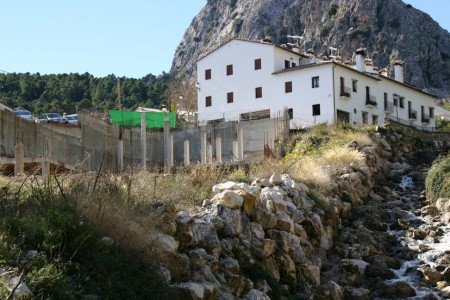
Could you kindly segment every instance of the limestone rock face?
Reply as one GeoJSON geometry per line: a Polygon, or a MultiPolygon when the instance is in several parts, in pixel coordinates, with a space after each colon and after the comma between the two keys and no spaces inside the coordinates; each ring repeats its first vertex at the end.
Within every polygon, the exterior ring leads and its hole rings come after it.
{"type": "MultiPolygon", "coordinates": [[[[195,69],[195,61],[231,38],[240,38],[254,40],[260,40],[269,35],[275,44],[284,44],[291,41],[287,38],[287,34],[302,35],[305,42],[304,49],[312,49],[320,57],[327,55],[329,45],[338,48],[344,61],[352,57],[353,52],[362,45],[366,46],[374,61],[374,65],[382,68],[389,66],[389,62],[394,59],[400,59],[407,62],[405,77],[406,81],[420,88],[429,88],[435,93],[446,97],[450,90],[450,34],[439,26],[430,16],[399,0],[386,1],[382,0],[363,1],[355,0],[254,0],[224,1],[210,0],[192,21],[175,52],[171,73],[178,74],[186,70],[188,74],[193,74],[195,69]]],[[[389,72],[392,77],[393,68],[390,68],[389,72]]]]}

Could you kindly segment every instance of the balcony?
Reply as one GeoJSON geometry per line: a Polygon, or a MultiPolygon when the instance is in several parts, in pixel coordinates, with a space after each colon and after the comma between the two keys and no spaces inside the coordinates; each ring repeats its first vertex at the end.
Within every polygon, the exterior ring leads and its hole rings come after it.
{"type": "Polygon", "coordinates": [[[422,114],[422,123],[430,123],[430,115],[426,114],[422,114]]]}
{"type": "Polygon", "coordinates": [[[367,107],[371,107],[372,108],[377,106],[376,97],[371,95],[366,95],[366,103],[365,103],[367,107]]]}
{"type": "Polygon", "coordinates": [[[385,102],[385,106],[384,110],[386,114],[392,114],[394,111],[394,104],[391,102],[385,102]]]}
{"type": "Polygon", "coordinates": [[[408,115],[410,120],[417,120],[417,111],[415,110],[410,110],[408,115]]]}
{"type": "Polygon", "coordinates": [[[349,87],[341,86],[340,91],[340,97],[346,99],[350,98],[351,96],[351,89],[349,87]]]}

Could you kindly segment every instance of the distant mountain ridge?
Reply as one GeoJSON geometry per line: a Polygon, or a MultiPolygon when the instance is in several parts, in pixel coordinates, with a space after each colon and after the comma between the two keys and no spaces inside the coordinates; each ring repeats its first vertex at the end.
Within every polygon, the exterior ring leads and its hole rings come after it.
{"type": "Polygon", "coordinates": [[[441,97],[450,95],[450,33],[442,28],[428,15],[399,0],[226,0],[208,0],[207,4],[193,20],[176,50],[170,73],[180,75],[186,73],[190,75],[195,73],[195,63],[203,55],[231,38],[240,38],[252,40],[260,40],[269,36],[277,44],[294,43],[287,35],[303,35],[302,49],[313,49],[318,57],[329,55],[329,47],[337,48],[344,61],[351,58],[353,53],[357,48],[366,47],[376,67],[383,68],[387,67],[393,72],[390,62],[396,59],[405,61],[405,81],[419,88],[424,89],[441,97]]]}

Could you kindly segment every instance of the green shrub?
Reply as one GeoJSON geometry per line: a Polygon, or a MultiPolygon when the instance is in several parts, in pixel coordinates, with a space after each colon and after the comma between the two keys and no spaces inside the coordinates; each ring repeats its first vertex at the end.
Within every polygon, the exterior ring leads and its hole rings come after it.
{"type": "Polygon", "coordinates": [[[448,156],[437,159],[428,173],[425,182],[427,194],[428,199],[432,200],[434,202],[441,198],[450,198],[450,155],[448,156]]]}

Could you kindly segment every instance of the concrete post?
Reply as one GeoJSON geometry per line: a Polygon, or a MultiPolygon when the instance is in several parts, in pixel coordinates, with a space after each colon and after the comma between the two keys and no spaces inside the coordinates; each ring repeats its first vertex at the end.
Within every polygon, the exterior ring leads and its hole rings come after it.
{"type": "Polygon", "coordinates": [[[169,156],[168,161],[170,166],[173,166],[174,164],[174,142],[173,144],[174,137],[172,132],[169,137],[169,152],[168,150],[169,156]]]}
{"type": "Polygon", "coordinates": [[[166,166],[170,165],[170,129],[169,112],[165,111],[167,112],[164,112],[164,165],[166,166]]]}
{"type": "Polygon", "coordinates": [[[49,160],[50,146],[50,141],[46,138],[44,142],[44,160],[42,163],[41,175],[44,177],[48,176],[50,173],[50,164],[49,160]]]}
{"type": "Polygon", "coordinates": [[[201,133],[201,163],[203,164],[207,164],[207,133],[208,132],[204,131],[202,132],[201,133]]]}
{"type": "Polygon", "coordinates": [[[141,115],[141,169],[145,170],[146,168],[147,147],[146,140],[147,142],[146,133],[146,117],[145,112],[142,112],[141,115]]]}
{"type": "Polygon", "coordinates": [[[119,173],[123,172],[123,164],[124,166],[123,157],[123,128],[121,127],[119,127],[119,138],[117,146],[117,157],[116,161],[117,165],[117,169],[119,173]]]}
{"type": "Polygon", "coordinates": [[[211,164],[213,160],[213,151],[211,142],[209,142],[211,141],[207,142],[207,164],[211,164]]]}
{"type": "Polygon", "coordinates": [[[216,161],[218,164],[222,164],[222,148],[221,137],[219,134],[216,138],[216,161]]]}
{"type": "Polygon", "coordinates": [[[187,139],[185,140],[184,141],[184,165],[186,166],[190,165],[190,150],[189,148],[190,144],[188,139],[187,139]]]}
{"type": "Polygon", "coordinates": [[[14,175],[16,176],[24,173],[24,147],[23,143],[19,142],[15,145],[15,156],[14,175]]]}
{"type": "Polygon", "coordinates": [[[243,129],[239,127],[238,130],[238,137],[237,135],[238,141],[238,159],[239,161],[243,161],[244,159],[244,152],[243,135],[243,129]]]}
{"type": "Polygon", "coordinates": [[[233,140],[232,144],[233,146],[232,152],[233,154],[233,162],[237,162],[238,160],[238,144],[237,140],[233,140]]]}

